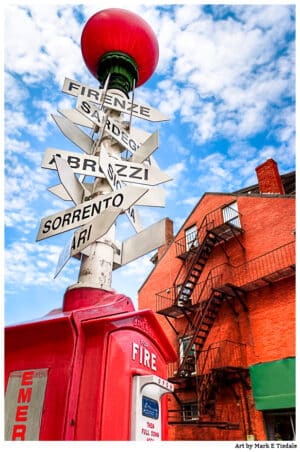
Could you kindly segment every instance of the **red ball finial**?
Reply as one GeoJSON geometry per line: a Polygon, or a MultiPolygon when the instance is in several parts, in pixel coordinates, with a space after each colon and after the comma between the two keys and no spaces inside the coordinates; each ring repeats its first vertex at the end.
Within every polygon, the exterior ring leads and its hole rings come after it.
{"type": "MultiPolygon", "coordinates": [[[[84,61],[90,72],[99,80],[103,82],[109,72],[111,74],[115,72],[124,76],[124,72],[130,72],[130,78],[134,78],[137,86],[141,85],[147,81],[153,73],[156,67],[158,61],[159,51],[157,39],[151,27],[139,16],[132,12],[126,10],[114,8],[110,8],[98,12],[91,17],[87,22],[84,27],[81,38],[81,48],[84,61]],[[119,68],[115,69],[117,61],[119,68]]],[[[130,86],[127,92],[131,90],[133,86],[130,86]]]]}

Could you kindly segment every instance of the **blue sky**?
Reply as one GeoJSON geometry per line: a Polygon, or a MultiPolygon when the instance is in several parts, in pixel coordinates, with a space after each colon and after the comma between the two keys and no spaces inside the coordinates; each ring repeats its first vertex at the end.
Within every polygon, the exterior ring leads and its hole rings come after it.
{"type": "MultiPolygon", "coordinates": [[[[72,206],[48,192],[47,188],[58,183],[57,172],[40,168],[45,149],[50,147],[82,153],[79,149],[63,136],[50,116],[58,109],[75,107],[75,98],[61,92],[64,77],[71,78],[93,87],[99,86],[83,63],[80,47],[80,37],[85,22],[94,12],[110,7],[124,7],[138,13],[151,25],[157,36],[160,49],[159,63],[153,77],[135,92],[135,100],[155,107],[170,117],[169,122],[153,123],[133,119],[133,125],[151,132],[159,130],[159,147],[154,155],[161,169],[173,177],[173,181],[166,184],[166,208],[138,208],[145,227],[167,216],[173,220],[176,233],[204,191],[229,192],[256,183],[255,167],[270,157],[277,161],[280,173],[295,170],[295,8],[284,1],[280,4],[243,5],[167,4],[163,7],[150,1],[140,4],[125,2],[103,1],[94,3],[61,5],[25,3],[5,6],[4,34],[5,154],[5,244],[5,323],[11,324],[39,317],[62,305],[63,295],[67,287],[77,282],[80,262],[72,258],[57,278],[53,277],[60,251],[71,235],[67,233],[39,242],[35,241],[41,218],[72,206]]],[[[130,296],[137,306],[137,290],[152,269],[151,253],[114,272],[112,286],[116,291],[130,296]]],[[[135,232],[124,214],[117,222],[117,237],[123,240],[135,232]]]]}

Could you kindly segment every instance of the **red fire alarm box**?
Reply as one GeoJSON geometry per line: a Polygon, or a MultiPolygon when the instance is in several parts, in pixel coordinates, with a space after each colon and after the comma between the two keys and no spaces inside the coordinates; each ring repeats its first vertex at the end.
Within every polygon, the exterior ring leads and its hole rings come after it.
{"type": "Polygon", "coordinates": [[[135,311],[131,300],[124,296],[96,289],[79,289],[66,291],[63,310],[54,312],[42,319],[6,328],[5,355],[5,440],[149,440],[167,440],[167,399],[165,394],[173,390],[173,385],[167,381],[167,364],[176,360],[176,354],[151,310],[135,311]]]}

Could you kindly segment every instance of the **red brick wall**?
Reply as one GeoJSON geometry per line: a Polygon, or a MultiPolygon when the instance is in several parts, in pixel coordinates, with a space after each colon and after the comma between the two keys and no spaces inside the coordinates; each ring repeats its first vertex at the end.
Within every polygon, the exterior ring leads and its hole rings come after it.
{"type": "MultiPolygon", "coordinates": [[[[216,208],[237,200],[244,234],[239,237],[241,245],[233,238],[225,246],[229,261],[220,246],[215,247],[207,263],[199,281],[204,281],[211,270],[213,274],[219,274],[230,282],[237,284],[246,278],[255,280],[259,273],[267,272],[286,258],[280,247],[294,240],[295,224],[295,199],[281,197],[241,196],[206,194],[188,219],[176,238],[184,237],[184,230],[194,224],[199,227],[205,215],[216,208]],[[261,256],[278,248],[279,252],[263,258],[261,256]]],[[[246,301],[249,312],[245,312],[238,301],[234,300],[234,309],[240,314],[236,317],[226,302],[222,307],[205,343],[205,349],[212,343],[229,339],[247,344],[247,366],[260,362],[271,361],[295,355],[295,287],[294,278],[288,278],[263,288],[248,292],[246,301]]],[[[163,256],[139,292],[139,308],[150,308],[156,310],[155,294],[166,288],[171,287],[182,262],[175,256],[175,247],[173,243],[163,256]]],[[[215,429],[202,429],[197,426],[170,426],[169,439],[184,440],[235,440],[246,439],[241,437],[241,431],[223,431],[215,429]]],[[[261,413],[255,410],[251,401],[251,421],[256,440],[266,440],[261,413]]],[[[176,349],[178,345],[177,337],[162,315],[157,315],[176,349]]],[[[181,334],[187,323],[184,319],[171,320],[181,334]]],[[[177,406],[171,396],[173,408],[177,406]]],[[[251,400],[251,390],[248,395],[251,400]]]]}
{"type": "Polygon", "coordinates": [[[268,159],[267,161],[257,167],[256,170],[258,180],[259,188],[261,193],[273,193],[284,194],[284,190],[282,182],[279,173],[278,169],[277,164],[273,159],[268,159]]]}

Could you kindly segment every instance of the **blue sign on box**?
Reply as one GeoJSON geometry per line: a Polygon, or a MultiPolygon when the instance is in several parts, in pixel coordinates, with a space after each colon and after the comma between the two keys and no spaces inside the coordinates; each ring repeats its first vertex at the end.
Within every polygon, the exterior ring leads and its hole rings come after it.
{"type": "Polygon", "coordinates": [[[159,417],[159,404],[156,400],[143,396],[142,399],[142,415],[153,419],[158,419],[159,417]]]}

